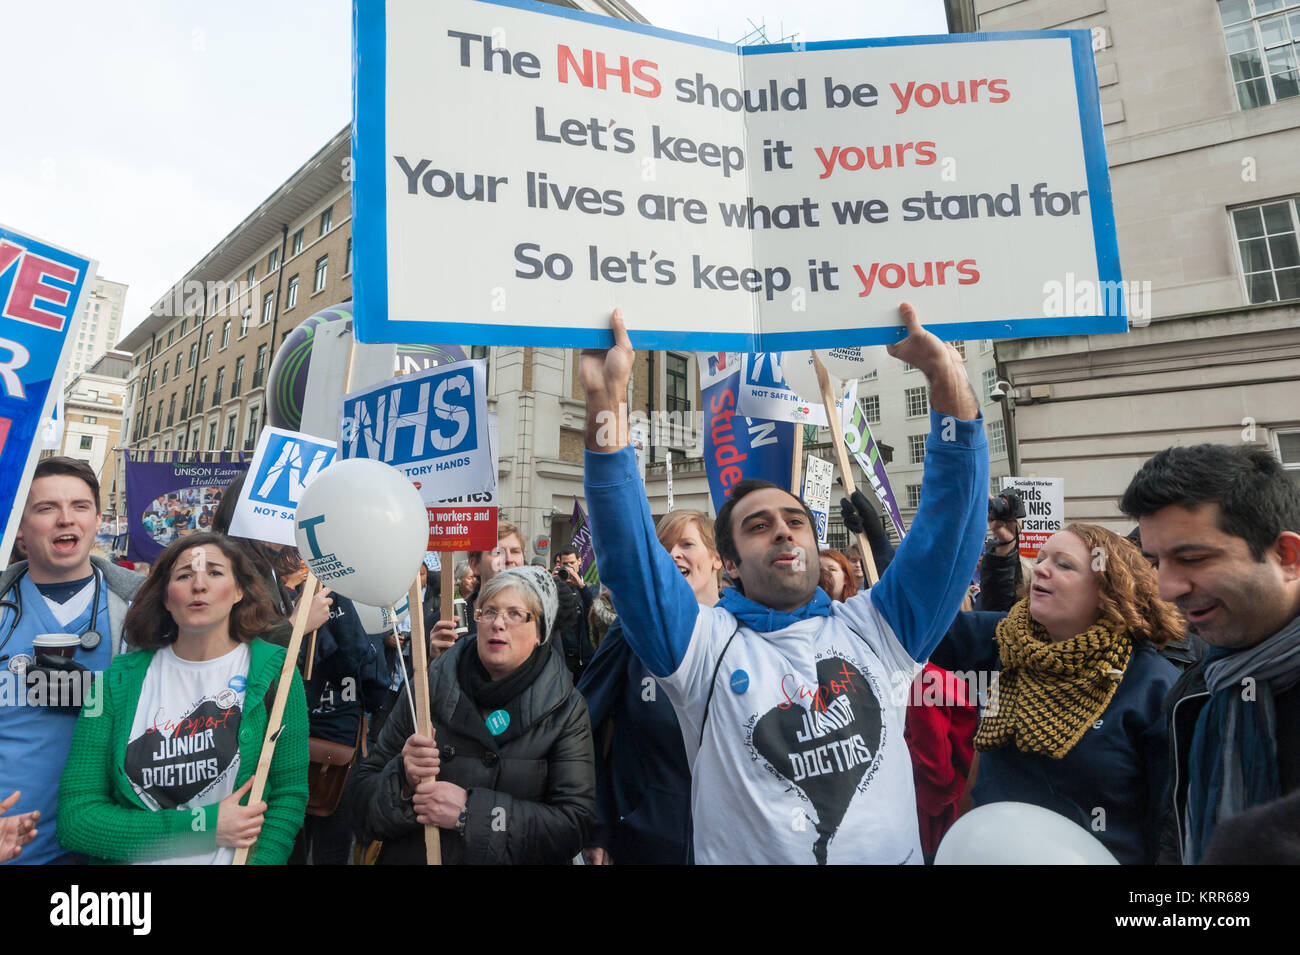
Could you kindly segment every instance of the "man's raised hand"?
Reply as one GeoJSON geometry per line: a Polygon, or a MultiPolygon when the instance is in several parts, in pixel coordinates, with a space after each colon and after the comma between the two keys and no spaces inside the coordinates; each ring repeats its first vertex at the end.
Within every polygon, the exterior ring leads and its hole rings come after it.
{"type": "Polygon", "coordinates": [[[906,302],[898,307],[908,332],[908,336],[895,345],[887,346],[888,354],[922,370],[930,386],[930,405],[938,413],[969,420],[979,415],[978,403],[967,379],[962,360],[956,349],[942,341],[922,326],[914,308],[906,302]]]}
{"type": "Polygon", "coordinates": [[[579,376],[585,393],[587,405],[586,446],[589,450],[603,452],[617,451],[627,444],[627,422],[626,409],[627,389],[631,374],[634,353],[619,309],[615,309],[611,317],[611,328],[614,338],[614,346],[608,349],[583,349],[579,357],[579,376]]]}

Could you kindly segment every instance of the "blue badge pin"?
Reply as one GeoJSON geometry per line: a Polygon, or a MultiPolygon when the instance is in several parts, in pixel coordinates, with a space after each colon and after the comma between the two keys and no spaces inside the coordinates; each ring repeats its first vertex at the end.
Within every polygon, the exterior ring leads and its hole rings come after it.
{"type": "Polygon", "coordinates": [[[228,687],[238,693],[244,692],[246,687],[246,677],[243,675],[235,675],[228,681],[228,687]]]}
{"type": "Polygon", "coordinates": [[[730,689],[737,694],[742,694],[747,691],[749,684],[749,677],[746,671],[742,669],[738,669],[732,672],[729,682],[730,689]]]}
{"type": "Polygon", "coordinates": [[[498,709],[489,714],[485,720],[486,725],[490,733],[494,736],[498,736],[508,728],[510,721],[509,713],[503,709],[498,709]]]}

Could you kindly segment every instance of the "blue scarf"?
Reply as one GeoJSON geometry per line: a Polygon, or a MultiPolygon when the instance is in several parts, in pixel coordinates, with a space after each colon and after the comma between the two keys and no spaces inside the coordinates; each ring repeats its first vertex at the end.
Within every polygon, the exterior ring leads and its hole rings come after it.
{"type": "Polygon", "coordinates": [[[1257,805],[1277,799],[1281,796],[1277,756],[1277,719],[1273,697],[1296,683],[1300,675],[1300,617],[1257,646],[1242,650],[1209,648],[1202,664],[1211,698],[1198,715],[1190,749],[1184,863],[1197,863],[1208,848],[1217,822],[1257,805]],[[1252,678],[1253,692],[1247,693],[1246,677],[1252,678]]]}
{"type": "Polygon", "coordinates": [[[801,620],[817,617],[829,617],[831,610],[831,599],[819,586],[810,602],[793,611],[779,611],[750,600],[733,587],[725,589],[719,601],[719,606],[735,615],[742,624],[757,632],[771,632],[781,630],[801,620]]]}

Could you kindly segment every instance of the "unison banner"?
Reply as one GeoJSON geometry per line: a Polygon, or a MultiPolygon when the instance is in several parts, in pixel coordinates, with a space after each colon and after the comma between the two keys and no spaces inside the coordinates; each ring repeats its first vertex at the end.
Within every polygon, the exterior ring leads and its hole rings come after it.
{"type": "Polygon", "coordinates": [[[986,33],[741,47],[527,0],[354,0],[353,184],[357,339],[364,342],[456,341],[474,345],[608,346],[608,315],[621,305],[635,347],[760,352],[893,342],[903,337],[896,306],[906,299],[941,337],[955,340],[1125,331],[1126,320],[1091,37],[1085,30],[986,33]],[[436,308],[430,308],[430,271],[440,275],[436,308]],[[1056,288],[1086,291],[1064,302],[1056,288]]]}
{"type": "Polygon", "coordinates": [[[229,483],[247,472],[248,462],[193,463],[146,461],[133,461],[127,458],[125,476],[129,559],[153,563],[169,543],[188,535],[212,529],[212,522],[229,483]]]}

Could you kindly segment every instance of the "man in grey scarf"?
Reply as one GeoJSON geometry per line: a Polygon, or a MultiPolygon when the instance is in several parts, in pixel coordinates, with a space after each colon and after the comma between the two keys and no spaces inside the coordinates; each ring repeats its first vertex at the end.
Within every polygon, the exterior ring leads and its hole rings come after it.
{"type": "MultiPolygon", "coordinates": [[[[1208,445],[1168,448],[1147,461],[1132,480],[1120,504],[1125,513],[1138,519],[1143,551],[1158,568],[1160,596],[1178,605],[1189,625],[1210,647],[1203,661],[1183,675],[1166,700],[1172,751],[1172,812],[1160,861],[1201,862],[1222,822],[1300,790],[1300,489],[1273,455],[1261,449],[1208,445]]],[[[1224,859],[1224,847],[1216,841],[1215,861],[1224,859]]]]}

